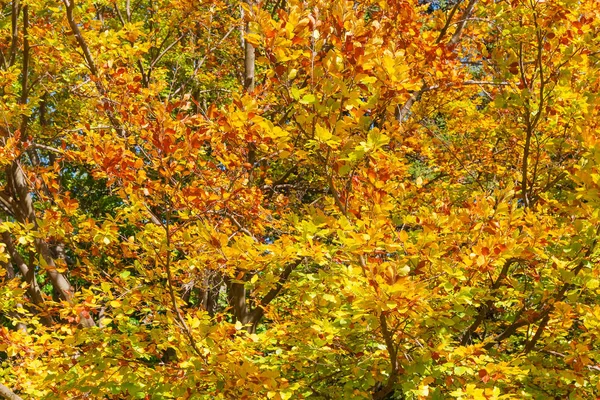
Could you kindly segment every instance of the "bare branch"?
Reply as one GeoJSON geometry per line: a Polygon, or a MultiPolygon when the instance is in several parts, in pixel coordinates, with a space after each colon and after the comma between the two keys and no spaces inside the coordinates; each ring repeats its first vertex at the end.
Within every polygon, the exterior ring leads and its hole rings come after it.
{"type": "Polygon", "coordinates": [[[0,384],[0,396],[8,400],[23,400],[21,397],[16,394],[6,386],[2,384],[0,384]]]}
{"type": "MultiPolygon", "coordinates": [[[[490,300],[485,303],[487,304],[482,304],[476,319],[466,331],[463,335],[461,341],[461,345],[467,345],[471,340],[472,335],[473,335],[484,320],[488,311],[493,305],[493,301],[490,300]]],[[[492,285],[491,288],[492,291],[499,289],[502,282],[506,277],[509,269],[511,265],[519,261],[520,260],[513,258],[506,260],[501,271],[496,280],[492,285]]]]}
{"type": "Polygon", "coordinates": [[[472,13],[477,0],[470,0],[465,11],[461,20],[458,25],[456,30],[451,39],[449,43],[451,45],[456,45],[459,41],[461,37],[464,28],[472,13]]]}
{"type": "Polygon", "coordinates": [[[382,388],[376,391],[373,395],[374,400],[384,399],[393,389],[393,387],[397,380],[399,372],[399,367],[397,351],[393,338],[393,333],[388,328],[385,314],[382,312],[379,318],[382,333],[390,359],[391,366],[391,370],[386,383],[382,388]]]}
{"type": "Polygon", "coordinates": [[[187,324],[177,304],[177,300],[175,294],[171,269],[171,244],[170,221],[170,217],[171,210],[168,210],[164,226],[166,239],[166,253],[164,267],[166,272],[169,295],[172,303],[173,309],[184,332],[184,333],[188,339],[193,350],[198,356],[204,360],[204,358],[198,347],[190,329],[187,324]]]}
{"type": "Polygon", "coordinates": [[[260,302],[258,306],[253,310],[250,321],[252,324],[254,331],[256,326],[260,320],[264,315],[265,311],[265,307],[269,305],[277,296],[282,289],[284,285],[293,271],[304,259],[300,259],[296,261],[288,264],[283,271],[274,287],[266,294],[260,302]]]}
{"type": "Polygon", "coordinates": [[[172,47],[176,45],[184,36],[185,35],[181,35],[174,41],[170,44],[153,60],[150,65],[150,69],[152,69],[172,47]]]}
{"type": "Polygon", "coordinates": [[[436,43],[440,43],[447,33],[447,31],[452,22],[453,17],[462,2],[462,0],[458,0],[454,6],[451,10],[448,16],[445,24],[436,40],[436,43]]]}
{"type": "Polygon", "coordinates": [[[11,66],[15,63],[18,40],[18,16],[20,12],[20,0],[12,0],[11,25],[11,30],[12,34],[10,50],[9,49],[8,65],[11,66]]]}
{"type": "Polygon", "coordinates": [[[46,145],[37,143],[34,143],[30,146],[33,148],[49,151],[55,153],[62,154],[65,152],[61,149],[46,145]]]}
{"type": "Polygon", "coordinates": [[[67,16],[67,20],[72,31],[82,51],[83,51],[84,57],[89,68],[93,75],[97,75],[98,71],[88,46],[82,35],[78,25],[75,21],[73,15],[74,4],[74,0],[63,0],[64,5],[65,4],[67,16]]]}

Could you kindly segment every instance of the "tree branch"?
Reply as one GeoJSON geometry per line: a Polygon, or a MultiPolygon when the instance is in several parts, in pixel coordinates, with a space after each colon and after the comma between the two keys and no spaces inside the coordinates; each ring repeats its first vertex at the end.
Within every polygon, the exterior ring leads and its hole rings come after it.
{"type": "MultiPolygon", "coordinates": [[[[23,6],[23,36],[24,44],[21,77],[21,95],[19,101],[21,105],[26,105],[27,103],[29,87],[28,86],[28,81],[30,58],[30,46],[28,36],[28,27],[29,23],[28,12],[28,5],[23,6]]],[[[20,133],[20,138],[22,142],[26,141],[27,137],[26,133],[29,119],[26,113],[24,113],[21,118],[20,133]]]]}
{"type": "MultiPolygon", "coordinates": [[[[554,300],[551,305],[546,302],[541,304],[539,311],[534,319],[528,318],[519,318],[524,308],[517,315],[514,322],[501,333],[483,347],[486,349],[490,349],[497,344],[511,336],[516,332],[518,328],[528,325],[538,320],[540,321],[538,328],[532,339],[525,345],[524,352],[527,353],[534,349],[549,321],[551,312],[554,310],[556,303],[565,299],[567,291],[571,287],[571,283],[564,283],[561,288],[552,298],[554,300]]],[[[577,276],[586,264],[585,262],[591,255],[596,247],[600,233],[600,225],[596,228],[595,238],[592,243],[588,248],[583,258],[572,271],[573,276],[577,276]]]]}
{"type": "MultiPolygon", "coordinates": [[[[245,91],[250,93],[254,91],[255,81],[255,48],[248,40],[244,40],[245,55],[244,66],[244,82],[243,82],[245,91]]],[[[245,23],[245,34],[251,34],[250,22],[248,19],[245,23]]],[[[254,4],[254,0],[244,0],[251,10],[254,4]]]]}
{"type": "Polygon", "coordinates": [[[304,259],[299,259],[294,262],[290,263],[286,266],[284,270],[281,274],[276,284],[263,298],[253,311],[249,322],[253,325],[253,331],[255,330],[256,326],[265,313],[265,307],[269,305],[277,296],[282,289],[284,285],[293,271],[304,259]]]}
{"type": "Polygon", "coordinates": [[[462,0],[458,0],[454,6],[451,10],[449,14],[445,24],[440,32],[440,33],[437,39],[436,38],[436,43],[440,43],[447,33],[448,28],[451,24],[453,17],[462,2],[462,0]]]}
{"type": "Polygon", "coordinates": [[[6,386],[2,384],[0,384],[0,396],[8,400],[23,400],[23,399],[6,386]]]}
{"type": "Polygon", "coordinates": [[[167,210],[166,222],[165,222],[164,226],[166,238],[166,253],[164,265],[167,277],[168,290],[174,312],[177,317],[179,322],[182,326],[184,333],[187,337],[193,350],[198,356],[204,360],[202,353],[199,350],[191,331],[186,322],[178,306],[173,283],[173,279],[171,269],[171,245],[170,222],[170,210],[167,210]]]}
{"type": "MultiPolygon", "coordinates": [[[[470,343],[472,335],[486,318],[486,314],[493,304],[493,300],[488,300],[485,304],[480,306],[480,309],[476,319],[475,320],[464,333],[461,340],[461,345],[465,346],[470,343]]],[[[500,273],[498,277],[491,287],[492,291],[498,290],[502,282],[506,277],[509,269],[511,265],[519,261],[518,259],[512,258],[507,260],[506,260],[500,273]]]]}
{"type": "Polygon", "coordinates": [[[470,0],[465,11],[461,20],[458,25],[456,30],[451,39],[449,43],[452,46],[457,44],[461,37],[462,33],[467,21],[472,13],[477,0],[470,0]]]}
{"type": "Polygon", "coordinates": [[[11,21],[11,29],[12,35],[10,48],[9,53],[8,61],[8,65],[11,66],[15,63],[18,39],[18,16],[20,12],[20,0],[12,0],[11,21]]]}
{"type": "MultiPolygon", "coordinates": [[[[554,297],[554,302],[548,306],[532,339],[526,344],[524,352],[527,353],[534,349],[550,319],[550,314],[555,308],[555,304],[565,299],[566,293],[571,286],[571,283],[564,283],[558,293],[554,297]]],[[[600,234],[600,224],[596,230],[595,238],[590,246],[587,250],[583,258],[572,271],[573,276],[577,276],[584,266],[587,260],[593,252],[597,244],[598,240],[597,238],[600,234]]]]}
{"type": "Polygon", "coordinates": [[[62,0],[66,8],[67,20],[72,31],[79,45],[83,52],[85,60],[89,68],[93,75],[97,75],[98,71],[92,56],[89,48],[82,35],[78,25],[75,21],[73,15],[74,4],[74,0],[62,0]]]}
{"type": "Polygon", "coordinates": [[[393,332],[389,331],[385,314],[381,312],[379,319],[383,337],[390,357],[391,370],[386,383],[382,388],[376,391],[373,395],[373,400],[380,400],[385,398],[389,393],[393,391],[393,387],[397,380],[399,372],[399,366],[396,347],[393,338],[393,332]]]}

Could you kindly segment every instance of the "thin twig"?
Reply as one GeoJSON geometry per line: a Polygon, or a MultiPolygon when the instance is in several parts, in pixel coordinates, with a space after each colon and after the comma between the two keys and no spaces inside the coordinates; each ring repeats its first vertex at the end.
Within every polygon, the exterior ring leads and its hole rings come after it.
{"type": "Polygon", "coordinates": [[[194,352],[205,361],[203,355],[199,350],[195,340],[177,304],[177,300],[175,294],[171,269],[171,241],[170,226],[171,210],[168,208],[166,215],[166,220],[164,226],[166,237],[166,244],[165,269],[167,277],[168,289],[174,311],[183,329],[184,333],[187,337],[194,352]]]}

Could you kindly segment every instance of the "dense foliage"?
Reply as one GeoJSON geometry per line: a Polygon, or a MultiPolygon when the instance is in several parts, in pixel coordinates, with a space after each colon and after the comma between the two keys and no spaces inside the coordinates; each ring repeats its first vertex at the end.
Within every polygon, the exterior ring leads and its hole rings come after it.
{"type": "Polygon", "coordinates": [[[593,399],[600,391],[600,116],[600,10],[595,0],[363,0],[359,1],[293,0],[0,0],[0,398],[180,399],[593,399]]]}

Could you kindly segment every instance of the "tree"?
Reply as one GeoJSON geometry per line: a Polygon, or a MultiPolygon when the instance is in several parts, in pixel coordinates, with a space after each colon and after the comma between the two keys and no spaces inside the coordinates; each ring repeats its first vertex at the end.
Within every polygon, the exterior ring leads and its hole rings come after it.
{"type": "Polygon", "coordinates": [[[1,138],[0,223],[1,395],[8,398],[396,398],[591,398],[600,388],[598,237],[600,231],[598,107],[598,11],[593,1],[295,1],[22,1],[3,2],[0,47],[1,138]]]}

